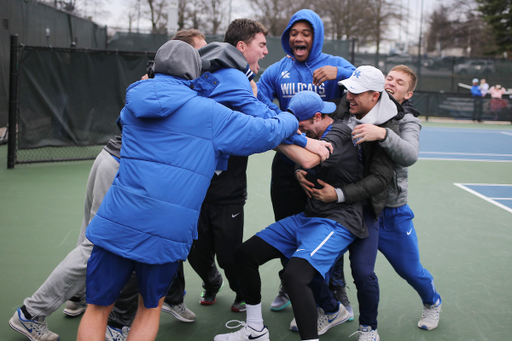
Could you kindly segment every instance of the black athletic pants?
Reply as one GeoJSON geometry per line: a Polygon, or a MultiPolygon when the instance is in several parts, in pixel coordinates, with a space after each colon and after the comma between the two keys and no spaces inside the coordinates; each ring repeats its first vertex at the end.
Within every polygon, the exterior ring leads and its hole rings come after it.
{"type": "MultiPolygon", "coordinates": [[[[317,326],[317,310],[315,301],[312,290],[308,286],[314,277],[320,275],[306,260],[299,258],[291,258],[288,262],[284,270],[283,279],[289,294],[300,335],[302,340],[318,339],[317,326]]],[[[284,257],[282,253],[272,246],[267,243],[257,236],[254,236],[235,249],[235,259],[242,289],[246,304],[255,305],[261,303],[261,280],[258,267],[273,259],[284,257]]]]}
{"type": "Polygon", "coordinates": [[[230,288],[237,294],[241,293],[233,255],[234,249],[242,243],[243,236],[244,216],[244,204],[232,205],[215,205],[203,203],[201,208],[198,226],[198,239],[193,242],[188,258],[189,263],[203,281],[204,290],[215,291],[220,288],[219,273],[215,263],[215,256],[216,254],[218,265],[222,268],[229,283],[230,288]]]}
{"type": "MultiPolygon", "coordinates": [[[[272,163],[271,192],[271,198],[275,219],[277,221],[296,214],[303,212],[305,208],[307,200],[307,196],[297,180],[294,173],[295,169],[295,164],[289,164],[284,161],[279,153],[276,153],[272,163]]],[[[329,286],[332,291],[338,290],[346,284],[343,269],[344,259],[342,255],[338,260],[334,266],[335,270],[330,278],[329,286]]],[[[284,268],[287,260],[282,257],[281,262],[284,268]]],[[[282,281],[283,270],[281,270],[278,274],[282,281]]]]}

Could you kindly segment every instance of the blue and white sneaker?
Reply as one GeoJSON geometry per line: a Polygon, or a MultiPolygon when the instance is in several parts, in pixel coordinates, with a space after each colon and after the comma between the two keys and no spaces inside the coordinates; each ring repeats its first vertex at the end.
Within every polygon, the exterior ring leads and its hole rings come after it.
{"type": "Polygon", "coordinates": [[[376,329],[374,331],[370,326],[366,326],[360,325],[359,330],[355,332],[348,337],[350,337],[356,334],[358,334],[358,341],[377,341],[381,340],[376,329]]]}
{"type": "MultiPolygon", "coordinates": [[[[337,312],[329,314],[325,313],[322,308],[318,308],[317,331],[319,336],[325,334],[329,329],[333,327],[341,324],[349,320],[350,314],[340,302],[339,304],[339,308],[337,312]]],[[[295,332],[299,332],[296,322],[295,317],[290,324],[290,330],[295,332]]]]}
{"type": "Polygon", "coordinates": [[[107,325],[107,327],[105,339],[107,341],[124,341],[127,339],[128,333],[130,328],[126,326],[122,327],[122,329],[121,330],[117,328],[110,326],[107,325]]]}
{"type": "Polygon", "coordinates": [[[346,308],[342,304],[338,302],[339,304],[339,308],[337,312],[331,313],[325,313],[322,308],[318,308],[318,316],[317,325],[318,335],[323,335],[331,328],[341,324],[349,320],[350,315],[346,308]]]}
{"type": "Polygon", "coordinates": [[[418,323],[418,327],[425,330],[431,330],[437,328],[439,323],[441,308],[441,302],[439,299],[436,304],[430,305],[424,305],[421,319],[418,323]]]}
{"type": "Polygon", "coordinates": [[[59,341],[59,335],[48,330],[47,321],[46,323],[45,317],[37,317],[32,320],[26,319],[20,308],[15,313],[13,317],[9,320],[9,324],[11,328],[27,337],[32,341],[59,341]]]}

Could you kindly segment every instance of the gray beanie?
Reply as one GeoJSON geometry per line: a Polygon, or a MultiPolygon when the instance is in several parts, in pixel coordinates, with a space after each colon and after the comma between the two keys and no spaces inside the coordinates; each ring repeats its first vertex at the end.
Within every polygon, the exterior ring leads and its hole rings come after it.
{"type": "Polygon", "coordinates": [[[202,62],[199,54],[197,50],[187,43],[177,40],[170,40],[160,47],[156,54],[153,68],[156,73],[161,73],[173,76],[190,80],[194,79],[200,76],[201,72],[202,62]]]}

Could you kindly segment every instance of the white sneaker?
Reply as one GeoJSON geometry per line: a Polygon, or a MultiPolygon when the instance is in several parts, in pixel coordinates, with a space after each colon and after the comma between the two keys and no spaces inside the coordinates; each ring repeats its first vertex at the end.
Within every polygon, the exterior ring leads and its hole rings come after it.
{"type": "Polygon", "coordinates": [[[130,328],[126,326],[122,327],[122,329],[120,330],[114,327],[110,326],[107,325],[106,335],[105,337],[105,341],[124,341],[127,339],[128,333],[130,328]]]}
{"type": "Polygon", "coordinates": [[[74,317],[79,315],[85,312],[87,305],[85,297],[78,302],[72,301],[70,300],[66,301],[65,308],[63,312],[65,314],[69,316],[74,317]]]}
{"type": "Polygon", "coordinates": [[[180,304],[176,305],[171,305],[164,302],[162,306],[162,311],[171,314],[177,319],[183,322],[194,322],[196,318],[196,316],[191,310],[187,308],[184,302],[180,304]]]}
{"type": "Polygon", "coordinates": [[[439,323],[441,308],[441,303],[434,305],[424,305],[421,319],[418,323],[418,327],[425,330],[431,330],[437,328],[439,323]]]}
{"type": "MultiPolygon", "coordinates": [[[[333,327],[341,324],[349,320],[350,316],[349,312],[345,308],[340,302],[338,311],[334,313],[328,314],[325,313],[322,308],[318,308],[317,331],[319,336],[325,334],[329,329],[333,327]]],[[[297,332],[299,331],[296,322],[295,317],[290,324],[290,330],[297,332]]]]}
{"type": "Polygon", "coordinates": [[[44,317],[38,317],[31,320],[26,319],[20,308],[15,313],[13,317],[9,320],[9,324],[11,328],[27,337],[32,341],[59,341],[59,335],[48,330],[47,323],[44,317]]]}
{"type": "Polygon", "coordinates": [[[226,323],[226,328],[233,329],[242,326],[242,328],[236,332],[223,334],[219,334],[214,337],[214,341],[250,341],[254,340],[261,341],[270,341],[269,336],[269,329],[265,326],[262,331],[257,331],[248,326],[243,321],[231,320],[226,323]],[[236,326],[230,327],[228,323],[235,322],[239,323],[236,326]]]}
{"type": "Polygon", "coordinates": [[[317,325],[318,335],[323,335],[331,328],[341,324],[349,320],[350,315],[346,308],[339,302],[339,308],[337,312],[328,314],[324,312],[322,308],[318,308],[318,316],[317,325]]]}
{"type": "Polygon", "coordinates": [[[371,326],[364,327],[360,324],[359,330],[350,335],[349,337],[354,336],[352,335],[358,334],[358,341],[379,341],[380,339],[377,330],[372,330],[371,326]]]}

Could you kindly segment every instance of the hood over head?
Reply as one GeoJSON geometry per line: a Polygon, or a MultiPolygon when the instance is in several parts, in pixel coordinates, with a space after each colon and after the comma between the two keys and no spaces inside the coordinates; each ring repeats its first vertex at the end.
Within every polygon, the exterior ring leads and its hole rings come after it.
{"type": "Polygon", "coordinates": [[[231,68],[236,69],[245,73],[248,66],[247,61],[242,53],[235,47],[229,43],[221,42],[212,42],[199,49],[198,51],[203,62],[202,72],[214,72],[222,68],[231,68]]]}
{"type": "Polygon", "coordinates": [[[191,80],[200,76],[202,64],[200,56],[197,50],[187,43],[177,40],[170,40],[160,47],[156,54],[153,67],[155,73],[161,73],[184,79],[191,80]]]}
{"type": "Polygon", "coordinates": [[[302,9],[294,14],[290,20],[288,25],[282,35],[281,40],[282,45],[284,50],[288,55],[293,56],[293,52],[290,46],[289,41],[290,32],[292,27],[296,22],[304,20],[310,23],[313,29],[313,43],[308,57],[306,62],[313,60],[321,54],[324,40],[324,27],[323,23],[321,19],[314,11],[307,9],[302,9]]]}

